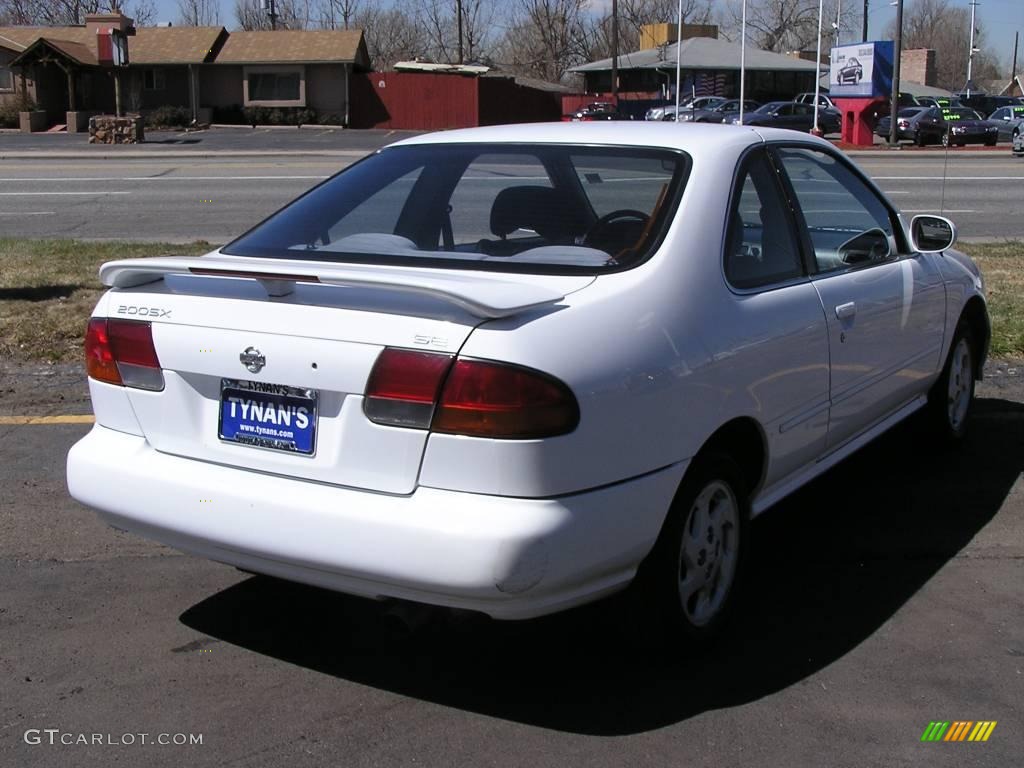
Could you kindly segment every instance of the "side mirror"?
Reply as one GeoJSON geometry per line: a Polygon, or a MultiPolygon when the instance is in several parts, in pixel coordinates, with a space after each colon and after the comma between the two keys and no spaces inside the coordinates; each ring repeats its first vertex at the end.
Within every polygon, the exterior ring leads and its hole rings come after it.
{"type": "Polygon", "coordinates": [[[924,253],[934,253],[941,252],[951,247],[957,238],[957,230],[955,224],[947,218],[929,215],[918,215],[912,219],[910,228],[912,245],[917,252],[924,253]]]}

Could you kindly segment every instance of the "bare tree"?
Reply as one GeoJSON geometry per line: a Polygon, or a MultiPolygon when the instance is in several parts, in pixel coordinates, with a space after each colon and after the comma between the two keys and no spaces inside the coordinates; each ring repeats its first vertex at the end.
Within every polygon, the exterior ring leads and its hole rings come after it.
{"type": "MultiPolygon", "coordinates": [[[[904,10],[903,49],[930,48],[936,50],[936,76],[937,86],[958,92],[965,84],[970,42],[970,13],[967,7],[956,7],[948,0],[911,0],[904,10]]],[[[986,35],[980,20],[976,20],[975,47],[982,50],[974,56],[972,75],[975,81],[998,77],[1000,68],[995,58],[984,49],[986,35]]],[[[894,22],[888,31],[888,35],[894,35],[896,26],[894,22]]]]}
{"type": "Polygon", "coordinates": [[[218,26],[220,22],[220,15],[219,2],[215,0],[176,0],[179,14],[177,22],[180,26],[218,26]]]}
{"type": "MultiPolygon", "coordinates": [[[[747,42],[761,49],[778,52],[816,49],[818,29],[818,0],[747,0],[747,42]]],[[[823,52],[827,52],[834,42],[836,33],[831,24],[836,19],[837,0],[827,0],[824,4],[822,27],[822,42],[823,52]]],[[[722,18],[726,36],[736,41],[740,39],[741,7],[739,0],[732,0],[722,18]]],[[[849,31],[860,14],[855,14],[856,3],[846,2],[842,18],[843,28],[849,31]]]]}
{"type": "Polygon", "coordinates": [[[53,26],[79,25],[84,23],[86,14],[110,12],[120,10],[135,21],[137,26],[145,26],[152,23],[157,13],[153,0],[137,0],[127,3],[122,3],[117,0],[0,0],[0,18],[5,18],[10,24],[53,26]]]}
{"type": "Polygon", "coordinates": [[[569,68],[586,61],[589,48],[587,29],[587,0],[516,0],[510,11],[507,32],[497,50],[496,57],[503,67],[522,74],[556,82],[562,79],[569,68]]]}
{"type": "Polygon", "coordinates": [[[458,58],[458,10],[461,5],[463,61],[469,62],[487,59],[496,11],[494,0],[417,0],[415,11],[418,22],[424,30],[428,43],[428,55],[436,61],[455,63],[458,58]]]}
{"type": "MultiPolygon", "coordinates": [[[[640,28],[646,25],[669,22],[675,24],[678,17],[678,0],[619,0],[618,6],[619,18],[619,53],[638,50],[640,45],[640,28]]],[[[610,12],[596,18],[588,28],[588,59],[608,58],[612,53],[612,18],[610,12]]],[[[683,0],[682,24],[704,24],[713,23],[712,0],[683,0]]]]}
{"type": "Polygon", "coordinates": [[[356,20],[368,4],[365,0],[320,0],[317,9],[317,22],[320,27],[326,29],[348,29],[356,26],[356,20]]]}
{"type": "MultiPolygon", "coordinates": [[[[311,0],[275,0],[276,24],[277,29],[305,29],[309,27],[315,15],[314,8],[311,0]]],[[[267,12],[263,9],[259,0],[235,0],[233,10],[236,22],[241,29],[248,31],[271,30],[272,26],[271,20],[267,12]]]]}
{"type": "Polygon", "coordinates": [[[354,26],[363,30],[368,52],[374,69],[379,70],[389,69],[398,61],[409,60],[426,55],[429,44],[423,30],[414,16],[397,8],[382,9],[375,5],[365,9],[354,18],[354,26]]]}

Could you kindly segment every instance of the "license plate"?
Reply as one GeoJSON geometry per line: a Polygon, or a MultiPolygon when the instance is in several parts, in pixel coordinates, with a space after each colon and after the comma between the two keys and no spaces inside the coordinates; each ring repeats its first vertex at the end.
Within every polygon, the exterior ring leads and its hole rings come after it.
{"type": "Polygon", "coordinates": [[[222,379],[218,432],[220,440],[276,450],[311,455],[315,452],[316,438],[318,392],[314,390],[252,381],[222,379]]]}

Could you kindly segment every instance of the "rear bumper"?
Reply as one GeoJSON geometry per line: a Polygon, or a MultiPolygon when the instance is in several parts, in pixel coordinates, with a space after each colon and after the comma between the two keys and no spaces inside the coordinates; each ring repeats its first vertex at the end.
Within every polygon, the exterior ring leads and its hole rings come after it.
{"type": "Polygon", "coordinates": [[[107,523],[190,553],[250,570],[370,598],[391,597],[482,612],[499,619],[522,619],[547,614],[602,597],[626,586],[655,541],[687,462],[610,487],[553,499],[508,498],[421,488],[407,496],[372,493],[215,465],[156,452],[143,438],[96,426],[68,454],[67,481],[72,497],[96,509],[107,523]]]}

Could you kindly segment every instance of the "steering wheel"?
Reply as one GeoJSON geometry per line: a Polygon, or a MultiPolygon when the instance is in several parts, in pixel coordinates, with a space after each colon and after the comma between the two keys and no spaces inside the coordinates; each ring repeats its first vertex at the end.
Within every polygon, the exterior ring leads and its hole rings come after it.
{"type": "Polygon", "coordinates": [[[582,244],[589,247],[600,247],[595,245],[603,240],[607,240],[615,224],[621,221],[633,220],[639,222],[641,227],[645,226],[650,218],[648,214],[634,209],[617,209],[598,218],[585,234],[582,239],[582,244]]]}

